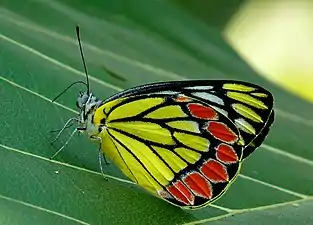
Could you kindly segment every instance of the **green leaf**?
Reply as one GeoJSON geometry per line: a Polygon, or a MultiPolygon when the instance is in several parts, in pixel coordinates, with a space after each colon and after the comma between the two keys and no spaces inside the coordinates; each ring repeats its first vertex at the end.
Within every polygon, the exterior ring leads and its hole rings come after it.
{"type": "Polygon", "coordinates": [[[19,0],[1,1],[0,16],[0,114],[2,121],[0,145],[0,208],[0,224],[179,224],[210,220],[221,223],[230,219],[236,224],[244,219],[248,221],[254,218],[267,224],[276,222],[275,212],[285,218],[297,219],[297,224],[305,224],[311,204],[309,196],[313,196],[313,182],[312,178],[313,156],[310,144],[313,125],[313,106],[264,79],[251,69],[228,45],[217,30],[196,19],[175,5],[162,1],[131,0],[123,2],[113,0],[103,1],[78,1],[34,0],[20,1],[19,0]],[[206,78],[211,79],[241,79],[259,84],[274,92],[277,115],[273,128],[265,143],[244,164],[241,175],[222,198],[210,206],[200,210],[182,210],[152,196],[127,180],[113,164],[104,167],[104,173],[110,176],[107,182],[101,175],[98,163],[97,145],[84,137],[75,137],[64,150],[53,160],[48,159],[66,140],[70,132],[65,132],[54,145],[49,145],[54,136],[50,131],[61,127],[71,117],[75,115],[75,102],[78,91],[85,87],[74,87],[52,105],[51,100],[72,82],[85,79],[75,36],[75,24],[80,24],[84,52],[90,74],[92,92],[104,99],[123,89],[144,83],[167,80],[206,78]],[[300,201],[296,214],[290,214],[293,207],[285,202],[300,201]],[[111,76],[105,68],[121,77],[111,76]],[[283,208],[276,204],[287,204],[283,208]]]}

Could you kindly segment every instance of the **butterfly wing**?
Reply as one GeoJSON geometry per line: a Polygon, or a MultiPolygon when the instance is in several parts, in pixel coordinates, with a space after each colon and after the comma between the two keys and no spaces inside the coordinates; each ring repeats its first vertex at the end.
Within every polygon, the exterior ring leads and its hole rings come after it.
{"type": "Polygon", "coordinates": [[[100,133],[103,143],[102,148],[105,154],[132,180],[150,192],[178,206],[193,208],[203,206],[215,200],[224,193],[239,172],[242,153],[242,147],[238,144],[239,132],[235,125],[226,117],[206,103],[190,98],[160,94],[152,94],[148,96],[142,95],[120,98],[107,103],[98,108],[94,116],[94,124],[105,124],[106,130],[100,133]]]}
{"type": "Polygon", "coordinates": [[[138,95],[144,95],[148,96],[151,94],[180,95],[182,97],[187,97],[199,100],[200,102],[208,104],[215,109],[227,117],[236,125],[240,132],[240,143],[244,148],[243,159],[249,156],[265,139],[274,120],[274,112],[273,108],[274,100],[272,94],[265,89],[257,85],[241,81],[219,80],[193,80],[191,81],[159,82],[159,83],[144,85],[129,89],[111,97],[106,101],[111,101],[123,97],[138,95]]]}

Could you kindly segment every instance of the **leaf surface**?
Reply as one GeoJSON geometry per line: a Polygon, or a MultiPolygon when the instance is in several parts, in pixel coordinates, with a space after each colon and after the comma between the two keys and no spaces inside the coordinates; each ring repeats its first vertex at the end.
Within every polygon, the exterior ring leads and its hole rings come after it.
{"type": "MultiPolygon", "coordinates": [[[[223,215],[241,210],[251,209],[306,199],[313,194],[313,155],[312,150],[313,106],[269,82],[255,72],[229,47],[217,30],[203,23],[169,2],[134,0],[122,4],[115,0],[103,1],[81,1],[31,0],[24,1],[12,0],[0,2],[0,117],[3,125],[0,131],[0,181],[0,220],[7,224],[44,224],[92,224],[180,224],[213,219],[224,221],[223,215]],[[276,99],[277,116],[271,132],[266,141],[243,165],[242,174],[225,195],[211,206],[197,211],[182,210],[150,195],[128,181],[114,165],[104,166],[104,172],[111,177],[108,181],[104,180],[99,171],[96,143],[92,143],[85,137],[75,137],[66,148],[52,161],[48,159],[65,141],[71,131],[65,132],[55,145],[49,145],[54,136],[49,131],[62,127],[65,122],[76,114],[75,103],[78,91],[85,87],[74,87],[52,105],[51,100],[73,81],[85,80],[75,34],[75,24],[80,24],[84,52],[90,74],[92,92],[104,99],[121,90],[140,84],[159,81],[185,79],[238,79],[257,83],[272,91],[276,99]],[[117,75],[111,76],[107,70],[117,75]]],[[[266,213],[275,212],[271,207],[265,210],[257,210],[231,217],[239,223],[242,217],[247,218],[266,217],[266,213]]],[[[298,208],[298,221],[306,221],[310,202],[303,201],[298,208]]],[[[281,214],[291,218],[291,207],[278,207],[281,214]]]]}

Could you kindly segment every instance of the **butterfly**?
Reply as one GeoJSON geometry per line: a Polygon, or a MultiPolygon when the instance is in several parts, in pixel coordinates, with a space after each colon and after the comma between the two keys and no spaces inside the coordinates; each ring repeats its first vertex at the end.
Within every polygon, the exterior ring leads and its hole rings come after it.
{"type": "MultiPolygon", "coordinates": [[[[78,126],[73,132],[71,136],[77,131],[87,134],[90,138],[99,141],[100,147],[100,152],[114,162],[127,177],[150,193],[170,203],[183,208],[195,209],[205,206],[213,202],[223,195],[236,178],[243,162],[265,139],[274,120],[274,100],[272,94],[260,86],[246,82],[233,80],[191,80],[163,82],[147,84],[128,89],[112,96],[105,100],[101,100],[90,92],[87,72],[80,41],[78,25],[76,30],[83,63],[86,74],[86,82],[80,81],[73,83],[82,83],[86,85],[87,91],[79,93],[76,104],[80,111],[78,116],[69,120],[62,130],[68,127],[70,123],[77,122],[78,126]]],[[[63,149],[64,145],[55,155],[63,149]]]]}

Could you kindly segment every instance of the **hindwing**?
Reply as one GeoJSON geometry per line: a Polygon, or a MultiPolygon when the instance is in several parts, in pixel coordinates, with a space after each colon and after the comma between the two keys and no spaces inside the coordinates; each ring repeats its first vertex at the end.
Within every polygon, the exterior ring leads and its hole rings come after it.
{"type": "MultiPolygon", "coordinates": [[[[159,95],[150,95],[150,97],[140,96],[128,97],[118,103],[107,112],[105,105],[97,110],[102,110],[101,118],[105,118],[102,122],[106,127],[106,131],[102,132],[103,148],[106,155],[117,164],[128,177],[149,191],[176,205],[184,207],[197,207],[213,201],[223,193],[238,173],[242,154],[242,147],[238,144],[239,132],[235,125],[225,116],[208,105],[194,99],[166,97],[159,95]]],[[[95,115],[96,119],[100,116],[99,111],[95,115]]]]}

